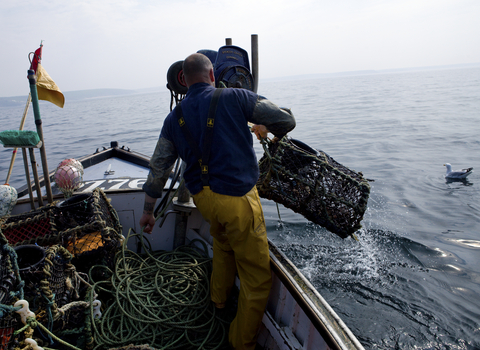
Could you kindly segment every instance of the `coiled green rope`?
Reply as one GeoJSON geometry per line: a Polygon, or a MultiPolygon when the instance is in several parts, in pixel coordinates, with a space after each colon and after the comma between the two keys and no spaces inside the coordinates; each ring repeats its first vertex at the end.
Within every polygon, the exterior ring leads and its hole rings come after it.
{"type": "MultiPolygon", "coordinates": [[[[95,342],[95,349],[106,349],[125,346],[147,344],[154,348],[161,349],[220,349],[226,345],[228,324],[216,315],[216,309],[210,300],[209,289],[209,277],[211,273],[211,260],[206,253],[192,246],[182,246],[171,252],[152,252],[144,248],[148,252],[142,255],[134,253],[126,248],[127,239],[136,236],[131,229],[117,259],[115,273],[108,270],[109,280],[95,282],[92,292],[99,294],[100,298],[107,293],[111,299],[102,309],[102,316],[98,319],[93,319],[93,308],[91,308],[92,326],[95,342]]],[[[140,236],[142,243],[147,238],[140,236]]]]}

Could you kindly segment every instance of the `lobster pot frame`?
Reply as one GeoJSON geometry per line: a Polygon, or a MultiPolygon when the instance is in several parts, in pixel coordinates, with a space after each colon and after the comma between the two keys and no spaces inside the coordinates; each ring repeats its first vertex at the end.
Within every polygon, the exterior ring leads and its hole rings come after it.
{"type": "MultiPolygon", "coordinates": [[[[87,320],[91,303],[85,300],[90,287],[87,275],[82,276],[78,273],[72,263],[72,255],[67,249],[60,245],[55,245],[45,248],[35,245],[22,245],[11,247],[0,229],[0,336],[0,350],[9,350],[21,346],[26,337],[25,332],[15,333],[24,326],[14,305],[16,301],[24,299],[28,302],[29,309],[35,313],[37,321],[47,327],[59,338],[83,348],[91,337],[87,320]]],[[[43,332],[35,330],[27,337],[32,337],[40,344],[44,343],[49,344],[51,339],[43,332]]]]}
{"type": "Polygon", "coordinates": [[[29,302],[31,310],[37,313],[38,310],[49,308],[55,314],[58,308],[62,307],[74,300],[78,300],[80,296],[80,278],[76,271],[75,266],[71,263],[72,255],[63,247],[59,245],[55,245],[45,249],[35,245],[25,245],[14,247],[18,257],[20,276],[24,283],[24,299],[29,302]]]}
{"type": "MultiPolygon", "coordinates": [[[[35,272],[39,277],[26,280],[25,291],[25,298],[33,307],[37,320],[45,326],[49,326],[53,334],[63,340],[83,348],[90,335],[84,332],[87,321],[90,303],[85,301],[90,284],[79,274],[72,263],[72,254],[65,248],[59,245],[54,245],[46,249],[44,259],[39,264],[41,268],[35,267],[34,271],[29,273],[28,277],[35,272]]],[[[41,331],[34,334],[40,341],[50,341],[41,331]]]]}
{"type": "MultiPolygon", "coordinates": [[[[23,299],[27,301],[30,310],[34,312],[36,321],[46,327],[57,337],[73,344],[83,346],[91,336],[86,328],[90,302],[84,301],[90,286],[76,271],[72,263],[72,254],[65,248],[59,245],[55,245],[45,249],[35,245],[15,246],[19,275],[23,282],[23,299]]],[[[21,333],[14,338],[14,332],[23,327],[23,323],[19,322],[19,317],[15,312],[15,307],[9,307],[10,314],[0,319],[0,333],[4,339],[8,339],[8,345],[2,346],[1,350],[10,348],[14,341],[21,342],[26,336],[21,333]]],[[[32,337],[40,344],[45,343],[50,344],[51,338],[43,332],[35,330],[27,337],[32,337]]],[[[56,348],[55,342],[51,347],[56,348]]]]}
{"type": "Polygon", "coordinates": [[[12,312],[5,314],[0,318],[0,350],[9,350],[14,348],[15,341],[20,341],[25,339],[22,333],[16,336],[13,333],[23,325],[20,320],[20,318],[16,312],[12,311],[12,312]]]}
{"type": "Polygon", "coordinates": [[[258,193],[263,198],[270,199],[285,206],[302,215],[307,219],[324,227],[342,238],[346,238],[361,228],[361,221],[365,212],[370,191],[370,186],[362,174],[351,170],[337,162],[325,153],[311,148],[299,141],[285,137],[276,142],[267,141],[263,144],[265,152],[259,163],[260,175],[257,185],[258,193]]]}
{"type": "Polygon", "coordinates": [[[115,255],[119,249],[123,240],[122,229],[116,212],[103,191],[97,188],[92,193],[76,195],[64,201],[51,204],[24,214],[8,217],[0,220],[0,227],[9,243],[14,246],[19,245],[33,244],[45,247],[56,245],[60,245],[67,249],[73,256],[72,262],[78,271],[87,273],[91,266],[101,264],[113,268],[115,255]]]}
{"type": "Polygon", "coordinates": [[[58,233],[55,226],[55,216],[58,216],[60,213],[59,209],[53,205],[48,205],[23,214],[12,216],[8,216],[0,219],[0,228],[11,246],[27,244],[25,242],[32,242],[34,245],[36,239],[42,240],[43,237],[48,237],[56,235],[58,233]]]}
{"type": "Polygon", "coordinates": [[[13,306],[16,301],[23,298],[23,289],[19,272],[15,251],[9,245],[0,228],[0,350],[5,350],[13,348],[15,340],[22,340],[22,335],[14,336],[13,332],[22,326],[19,315],[15,311],[13,306]]]}

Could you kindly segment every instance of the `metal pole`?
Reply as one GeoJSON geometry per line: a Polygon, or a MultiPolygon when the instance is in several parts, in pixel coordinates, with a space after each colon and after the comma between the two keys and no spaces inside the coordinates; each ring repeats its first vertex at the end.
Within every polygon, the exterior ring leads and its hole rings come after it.
{"type": "Polygon", "coordinates": [[[31,182],[29,171],[27,155],[26,149],[24,148],[22,148],[22,152],[24,163],[26,177],[28,189],[29,197],[32,211],[33,209],[34,211],[35,207],[31,182]]]}
{"type": "Polygon", "coordinates": [[[251,36],[251,40],[252,62],[252,73],[254,85],[253,86],[253,91],[257,94],[258,86],[259,71],[258,50],[258,35],[256,34],[252,34],[251,36]]]}
{"type": "Polygon", "coordinates": [[[233,45],[232,44],[232,38],[226,38],[225,41],[227,46],[233,45]]]}
{"type": "MultiPolygon", "coordinates": [[[[175,233],[173,245],[174,249],[180,246],[185,245],[186,240],[186,236],[188,216],[191,214],[190,191],[186,188],[184,180],[181,185],[178,191],[178,195],[177,200],[174,204],[174,207],[178,212],[175,219],[175,233]]],[[[182,178],[184,173],[186,164],[182,161],[181,170],[182,178]]]]}
{"type": "Polygon", "coordinates": [[[28,77],[30,85],[30,90],[32,99],[32,103],[34,112],[35,122],[38,134],[42,143],[40,150],[43,171],[44,177],[44,182],[46,190],[48,202],[51,203],[53,202],[53,196],[51,187],[49,174],[47,161],[46,156],[45,144],[43,136],[42,122],[40,114],[36,84],[35,72],[32,70],[28,70],[28,77]]]}
{"type": "Polygon", "coordinates": [[[178,202],[184,203],[188,203],[190,200],[190,193],[188,189],[186,187],[184,182],[183,182],[180,187],[178,193],[178,202]]]}
{"type": "Polygon", "coordinates": [[[38,176],[36,159],[35,158],[34,150],[33,148],[29,148],[30,157],[32,169],[32,171],[34,178],[37,195],[39,206],[43,206],[43,201],[40,184],[38,176]]]}

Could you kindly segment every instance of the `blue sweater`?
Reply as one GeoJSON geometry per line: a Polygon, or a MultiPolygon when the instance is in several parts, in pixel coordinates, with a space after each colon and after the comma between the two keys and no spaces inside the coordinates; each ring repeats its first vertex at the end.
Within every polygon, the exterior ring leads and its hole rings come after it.
{"type": "MultiPolygon", "coordinates": [[[[258,179],[259,173],[257,161],[253,147],[252,135],[246,123],[251,120],[258,95],[245,89],[230,89],[223,89],[218,103],[213,132],[213,137],[209,164],[209,184],[212,191],[216,193],[234,196],[242,196],[254,187],[258,179]]],[[[215,88],[205,83],[199,83],[191,86],[181,104],[185,122],[197,145],[202,149],[210,104],[215,88]]],[[[179,155],[187,164],[184,176],[187,187],[192,194],[196,194],[202,190],[201,173],[200,167],[196,157],[190,148],[178,123],[175,109],[166,117],[160,136],[170,141],[174,146],[179,155]]]]}

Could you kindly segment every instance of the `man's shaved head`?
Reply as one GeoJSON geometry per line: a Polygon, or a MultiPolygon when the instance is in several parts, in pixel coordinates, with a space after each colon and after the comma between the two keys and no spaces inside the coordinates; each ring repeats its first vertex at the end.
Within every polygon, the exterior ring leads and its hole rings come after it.
{"type": "Polygon", "coordinates": [[[214,82],[213,73],[213,66],[209,58],[202,54],[198,53],[194,53],[186,58],[183,63],[183,72],[187,86],[193,85],[194,83],[201,82],[205,82],[210,84],[214,82]]]}

